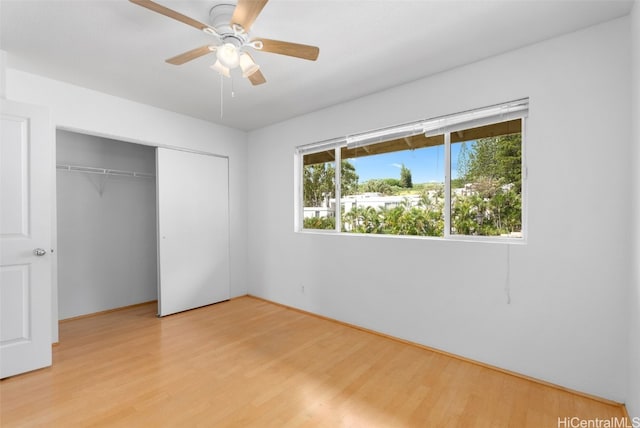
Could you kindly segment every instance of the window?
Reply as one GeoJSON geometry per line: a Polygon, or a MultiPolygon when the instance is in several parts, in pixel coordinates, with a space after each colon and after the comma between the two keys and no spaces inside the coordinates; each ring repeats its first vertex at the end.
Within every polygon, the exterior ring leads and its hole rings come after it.
{"type": "Polygon", "coordinates": [[[521,239],[523,235],[523,151],[524,122],[528,111],[528,99],[514,102],[308,145],[297,147],[298,172],[302,184],[299,194],[298,230],[323,229],[337,232],[446,237],[490,237],[498,239],[521,239]]]}
{"type": "Polygon", "coordinates": [[[451,207],[450,234],[456,235],[503,236],[522,237],[522,118],[493,124],[482,127],[463,130],[450,135],[452,159],[456,167],[452,173],[450,203],[451,207]]]}
{"type": "Polygon", "coordinates": [[[306,163],[303,172],[303,227],[307,229],[335,229],[335,166],[335,162],[329,161],[307,164],[306,163]]]}

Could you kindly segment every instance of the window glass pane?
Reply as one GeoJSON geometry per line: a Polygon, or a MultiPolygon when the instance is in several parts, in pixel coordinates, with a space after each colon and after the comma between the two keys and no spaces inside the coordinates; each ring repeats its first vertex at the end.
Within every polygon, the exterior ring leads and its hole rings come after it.
{"type": "Polygon", "coordinates": [[[341,195],[342,230],[346,232],[404,235],[443,236],[444,178],[444,139],[443,135],[428,137],[421,134],[357,148],[342,148],[341,195]]]}
{"type": "Polygon", "coordinates": [[[315,153],[303,156],[303,228],[308,229],[335,229],[335,161],[315,162],[327,158],[333,158],[333,150],[327,152],[315,153]]]}
{"type": "Polygon", "coordinates": [[[463,235],[522,237],[522,170],[522,144],[521,119],[477,127],[451,133],[451,235],[463,235]]]}

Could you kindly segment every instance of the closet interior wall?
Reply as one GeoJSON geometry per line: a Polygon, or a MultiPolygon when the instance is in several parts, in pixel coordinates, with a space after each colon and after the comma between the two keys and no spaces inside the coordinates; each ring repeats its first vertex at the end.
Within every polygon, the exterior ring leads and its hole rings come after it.
{"type": "Polygon", "coordinates": [[[155,148],[60,130],[56,133],[58,266],[58,292],[59,320],[144,302],[157,300],[157,270],[155,148]],[[95,169],[123,171],[117,172],[99,171],[95,169]]]}

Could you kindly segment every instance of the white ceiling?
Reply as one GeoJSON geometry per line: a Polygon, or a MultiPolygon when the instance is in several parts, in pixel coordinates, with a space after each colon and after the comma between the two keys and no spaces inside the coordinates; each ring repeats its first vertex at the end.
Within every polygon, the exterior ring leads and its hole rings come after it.
{"type": "MultiPolygon", "coordinates": [[[[0,49],[6,51],[8,67],[41,75],[236,128],[250,130],[362,96],[523,46],[628,14],[633,1],[556,0],[550,1],[533,0],[467,1],[443,0],[270,0],[250,31],[253,38],[263,37],[320,46],[320,56],[316,62],[261,52],[253,54],[267,80],[266,84],[254,87],[237,72],[224,81],[221,114],[221,78],[209,68],[216,56],[208,55],[181,66],[168,65],[164,60],[186,51],[215,41],[215,39],[191,27],[124,0],[100,1],[96,0],[67,1],[0,0],[0,49]],[[231,84],[236,96],[231,97],[231,84]]],[[[161,4],[207,24],[209,11],[218,0],[178,1],[156,0],[161,4]]]]}

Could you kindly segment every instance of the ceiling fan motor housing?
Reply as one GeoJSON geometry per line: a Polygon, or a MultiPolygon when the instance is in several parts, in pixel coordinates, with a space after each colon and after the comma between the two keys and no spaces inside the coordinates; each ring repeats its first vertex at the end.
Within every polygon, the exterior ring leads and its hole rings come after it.
{"type": "MultiPolygon", "coordinates": [[[[232,17],[236,7],[236,4],[224,3],[214,5],[210,10],[209,15],[209,23],[218,33],[223,43],[230,43],[239,48],[246,43],[248,36],[244,30],[240,31],[234,28],[231,24],[232,17]]],[[[242,28],[239,25],[238,28],[242,28]]]]}

